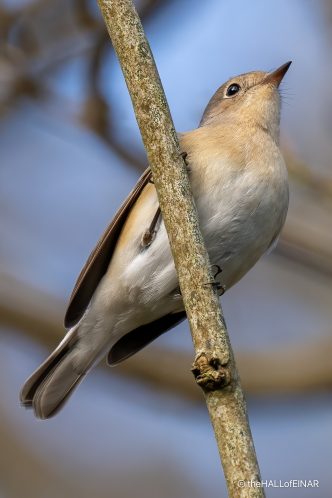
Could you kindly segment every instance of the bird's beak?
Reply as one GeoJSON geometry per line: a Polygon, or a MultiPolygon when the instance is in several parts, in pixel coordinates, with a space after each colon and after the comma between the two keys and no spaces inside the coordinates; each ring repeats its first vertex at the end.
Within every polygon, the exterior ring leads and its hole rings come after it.
{"type": "Polygon", "coordinates": [[[263,83],[269,83],[274,84],[278,88],[282,80],[289,68],[292,62],[293,61],[288,61],[277,69],[275,71],[268,73],[268,75],[264,78],[263,83]]]}

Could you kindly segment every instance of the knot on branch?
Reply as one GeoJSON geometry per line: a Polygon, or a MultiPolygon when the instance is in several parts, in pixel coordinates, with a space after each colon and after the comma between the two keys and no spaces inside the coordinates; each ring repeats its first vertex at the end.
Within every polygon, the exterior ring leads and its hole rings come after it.
{"type": "Polygon", "coordinates": [[[195,377],[197,384],[207,391],[211,391],[223,388],[230,384],[231,378],[230,372],[227,364],[223,365],[218,357],[212,356],[205,353],[201,353],[196,357],[192,367],[192,371],[195,377]]]}

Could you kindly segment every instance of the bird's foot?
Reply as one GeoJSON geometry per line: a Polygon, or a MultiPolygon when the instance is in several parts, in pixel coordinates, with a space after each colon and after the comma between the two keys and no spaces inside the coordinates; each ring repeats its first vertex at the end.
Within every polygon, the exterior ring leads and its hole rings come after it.
{"type": "Polygon", "coordinates": [[[214,267],[216,267],[217,270],[215,274],[214,273],[214,278],[215,280],[217,276],[223,271],[220,266],[215,264],[216,265],[212,265],[212,269],[214,267]]]}
{"type": "Polygon", "coordinates": [[[207,282],[207,283],[203,285],[207,286],[210,285],[214,288],[213,289],[217,291],[219,297],[223,295],[225,293],[226,289],[227,288],[220,283],[216,281],[207,282]]]}
{"type": "Polygon", "coordinates": [[[215,268],[216,268],[216,272],[213,277],[214,279],[213,281],[209,282],[208,282],[204,285],[211,285],[217,292],[219,297],[223,295],[225,293],[226,289],[227,288],[220,283],[221,282],[216,281],[217,276],[221,273],[222,273],[222,270],[220,266],[215,264],[216,265],[212,265],[212,269],[215,268]]]}
{"type": "Polygon", "coordinates": [[[226,286],[219,283],[218,284],[216,288],[218,293],[219,298],[220,297],[224,294],[226,290],[226,286]]]}
{"type": "Polygon", "coordinates": [[[181,152],[180,155],[183,159],[186,166],[186,169],[189,174],[191,171],[191,167],[190,169],[189,163],[187,159],[188,155],[187,152],[181,152]]]}

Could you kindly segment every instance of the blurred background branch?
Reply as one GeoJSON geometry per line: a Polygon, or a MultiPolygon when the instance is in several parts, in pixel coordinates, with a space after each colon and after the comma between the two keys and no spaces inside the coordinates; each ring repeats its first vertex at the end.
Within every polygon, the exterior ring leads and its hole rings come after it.
{"type": "MultiPolygon", "coordinates": [[[[243,385],[246,392],[253,394],[287,394],[326,389],[332,387],[332,336],[329,330],[329,336],[323,338],[319,341],[296,344],[271,351],[248,352],[240,351],[236,354],[243,385]]],[[[65,303],[8,275],[2,274],[0,289],[0,325],[18,330],[49,349],[53,349],[65,332],[61,325],[65,303]]],[[[106,368],[107,372],[128,376],[148,383],[159,390],[163,389],[196,401],[204,401],[201,393],[195,384],[189,370],[192,360],[191,353],[180,352],[173,349],[152,345],[114,369],[106,368]]]]}
{"type": "MultiPolygon", "coordinates": [[[[80,109],[71,118],[77,119],[108,144],[111,149],[129,164],[140,170],[146,167],[142,151],[132,152],[131,148],[120,143],[115,136],[112,99],[105,97],[101,83],[102,69],[102,61],[109,57],[114,64],[114,52],[103,27],[102,21],[96,7],[87,0],[62,0],[56,3],[52,0],[37,0],[24,4],[19,8],[11,8],[6,5],[1,6],[0,11],[3,42],[0,58],[1,91],[0,96],[0,113],[10,112],[23,98],[27,98],[46,100],[59,98],[51,87],[49,80],[50,74],[55,73],[69,61],[83,55],[87,61],[87,82],[85,96],[81,103],[80,109]],[[45,28],[47,18],[52,18],[52,29],[45,28]]],[[[312,168],[297,158],[290,150],[286,154],[287,163],[291,177],[317,194],[332,200],[332,179],[320,175],[312,168]]],[[[141,0],[137,6],[140,17],[144,23],[148,23],[165,5],[165,0],[141,0]]],[[[327,12],[331,9],[330,2],[326,2],[327,12]]]]}
{"type": "MultiPolygon", "coordinates": [[[[15,12],[3,6],[0,11],[4,42],[0,60],[1,87],[0,104],[0,114],[8,112],[23,98],[29,98],[45,100],[58,98],[49,84],[50,75],[72,60],[83,54],[87,59],[88,67],[88,78],[85,98],[81,105],[81,109],[71,117],[77,119],[100,137],[122,159],[139,170],[146,167],[141,152],[131,153],[129,148],[117,141],[113,133],[112,102],[107,101],[103,94],[100,81],[103,59],[110,57],[114,60],[112,46],[108,41],[108,36],[103,27],[98,11],[87,1],[76,0],[55,2],[51,0],[38,0],[24,6],[15,12]],[[45,29],[45,19],[52,17],[52,29],[45,29]]],[[[146,22],[162,8],[166,0],[145,0],[140,2],[138,8],[141,19],[146,22]]]]}

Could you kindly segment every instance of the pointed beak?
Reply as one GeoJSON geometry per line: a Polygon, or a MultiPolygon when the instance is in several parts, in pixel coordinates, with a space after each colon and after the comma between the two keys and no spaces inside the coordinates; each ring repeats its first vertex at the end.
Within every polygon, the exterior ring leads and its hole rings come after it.
{"type": "Polygon", "coordinates": [[[278,88],[282,80],[289,68],[292,62],[293,61],[289,61],[284,64],[274,71],[269,73],[265,78],[262,83],[271,83],[275,85],[278,88]]]}

